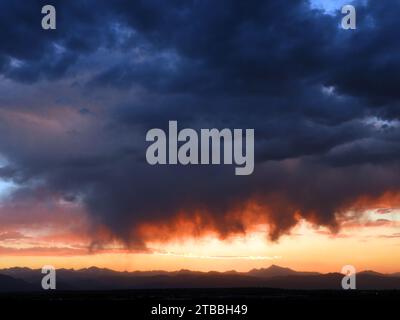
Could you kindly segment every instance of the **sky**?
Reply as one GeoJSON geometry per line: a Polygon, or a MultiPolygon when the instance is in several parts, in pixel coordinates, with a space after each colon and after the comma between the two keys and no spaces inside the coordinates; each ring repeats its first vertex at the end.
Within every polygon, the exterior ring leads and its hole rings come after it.
{"type": "Polygon", "coordinates": [[[400,271],[400,104],[400,42],[400,4],[396,1],[352,1],[357,10],[357,30],[340,29],[342,1],[189,1],[24,1],[0,2],[0,268],[17,266],[40,267],[45,264],[70,268],[97,266],[120,270],[180,269],[244,271],[276,264],[299,270],[338,271],[345,265],[385,272],[400,271]],[[253,128],[255,132],[255,170],[250,176],[235,176],[230,165],[186,166],[179,165],[151,166],[146,161],[146,132],[153,128],[167,128],[169,120],[177,120],[179,128],[253,128]],[[57,11],[57,30],[43,30],[41,9],[44,4],[53,4],[57,11]]]}
{"type": "MultiPolygon", "coordinates": [[[[310,3],[310,7],[314,9],[318,9],[323,11],[326,14],[330,14],[334,15],[336,12],[341,10],[342,6],[349,4],[353,4],[353,1],[345,0],[311,0],[310,3]]],[[[357,2],[363,4],[365,4],[361,2],[357,2]]]]}

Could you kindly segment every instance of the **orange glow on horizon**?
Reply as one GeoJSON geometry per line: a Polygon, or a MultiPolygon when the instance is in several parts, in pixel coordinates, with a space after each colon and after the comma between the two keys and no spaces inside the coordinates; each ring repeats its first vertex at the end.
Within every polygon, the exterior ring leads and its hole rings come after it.
{"type": "MultiPolygon", "coordinates": [[[[46,247],[32,251],[26,246],[26,252],[17,254],[17,251],[1,251],[5,243],[0,241],[0,268],[19,266],[38,268],[48,263],[58,268],[71,268],[78,269],[93,266],[102,267],[121,271],[148,270],[161,270],[172,271],[182,269],[205,271],[226,271],[234,269],[238,271],[247,271],[253,268],[260,268],[275,264],[301,271],[338,272],[344,264],[352,264],[359,270],[372,270],[389,273],[400,271],[400,211],[390,211],[383,213],[378,210],[366,212],[358,224],[350,224],[336,234],[332,234],[328,229],[314,226],[304,221],[298,224],[289,235],[284,235],[276,243],[267,240],[266,225],[260,225],[251,232],[227,237],[223,239],[212,233],[195,238],[178,238],[169,241],[157,240],[145,242],[151,252],[130,252],[126,249],[112,248],[91,252],[84,248],[70,247],[66,244],[59,244],[59,251],[46,247]]],[[[11,248],[13,242],[8,242],[11,248]]]]}

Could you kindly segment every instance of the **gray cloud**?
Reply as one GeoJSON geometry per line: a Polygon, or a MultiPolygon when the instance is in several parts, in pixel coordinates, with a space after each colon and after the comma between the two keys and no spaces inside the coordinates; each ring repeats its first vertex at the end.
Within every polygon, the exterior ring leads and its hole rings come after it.
{"type": "Polygon", "coordinates": [[[339,13],[330,16],[311,9],[306,1],[297,0],[285,4],[281,1],[224,2],[192,1],[114,1],[79,2],[51,1],[57,8],[59,17],[57,32],[51,33],[40,30],[40,1],[25,2],[17,1],[0,11],[0,70],[4,93],[0,99],[0,152],[10,163],[0,171],[2,178],[12,179],[28,189],[8,201],[28,196],[37,186],[66,197],[71,201],[82,200],[95,223],[105,224],[120,238],[131,244],[141,244],[140,235],[131,230],[144,222],[171,222],[179,211],[189,215],[200,212],[204,214],[198,229],[214,228],[223,235],[244,230],[247,222],[230,218],[229,213],[242,210],[247,202],[256,201],[262,209],[256,214],[270,222],[272,239],[296,224],[296,213],[315,223],[337,228],[336,214],[346,211],[362,196],[372,198],[399,190],[398,167],[399,154],[398,95],[397,87],[400,61],[398,42],[400,5],[373,1],[359,7],[359,29],[349,32],[338,29],[339,13]],[[167,126],[169,120],[178,120],[179,127],[208,128],[255,128],[257,162],[254,175],[247,177],[235,177],[231,167],[151,167],[145,163],[145,133],[149,128],[167,126]],[[22,17],[15,28],[15,17],[22,17]]]}

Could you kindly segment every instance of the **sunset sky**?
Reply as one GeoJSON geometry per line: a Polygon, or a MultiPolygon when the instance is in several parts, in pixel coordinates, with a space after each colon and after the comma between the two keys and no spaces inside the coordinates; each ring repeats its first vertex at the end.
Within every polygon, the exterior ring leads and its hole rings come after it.
{"type": "Polygon", "coordinates": [[[118,270],[232,270],[245,271],[274,264],[300,270],[339,272],[344,265],[354,265],[357,270],[371,269],[387,273],[400,271],[400,28],[399,1],[352,1],[357,9],[357,30],[340,29],[340,6],[351,1],[179,1],[19,1],[0,2],[0,268],[23,266],[38,268],[49,264],[59,268],[105,267],[118,270]],[[146,132],[152,128],[167,128],[169,120],[177,120],[180,128],[255,128],[255,169],[251,176],[236,176],[231,165],[185,166],[179,165],[151,166],[146,161],[146,132]],[[57,30],[42,30],[41,6],[53,4],[57,11],[57,30]]]}

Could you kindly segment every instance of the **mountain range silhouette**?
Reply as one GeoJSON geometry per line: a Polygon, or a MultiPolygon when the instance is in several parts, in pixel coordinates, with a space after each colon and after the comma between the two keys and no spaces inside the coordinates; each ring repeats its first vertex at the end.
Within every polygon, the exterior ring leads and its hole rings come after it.
{"type": "MultiPolygon", "coordinates": [[[[247,272],[239,272],[235,271],[219,272],[214,271],[206,272],[192,271],[183,269],[178,271],[169,272],[160,270],[146,271],[121,272],[108,269],[93,267],[78,270],[68,269],[58,269],[56,273],[57,279],[57,289],[69,291],[82,290],[117,290],[140,289],[189,288],[270,288],[308,290],[330,290],[341,289],[343,274],[335,273],[301,272],[274,265],[267,268],[253,269],[247,272]]],[[[16,268],[0,269],[0,292],[19,292],[38,291],[42,290],[41,283],[43,276],[40,269],[16,268]]],[[[379,290],[390,289],[400,289],[400,273],[384,274],[369,270],[357,273],[356,281],[357,289],[379,290]]]]}

